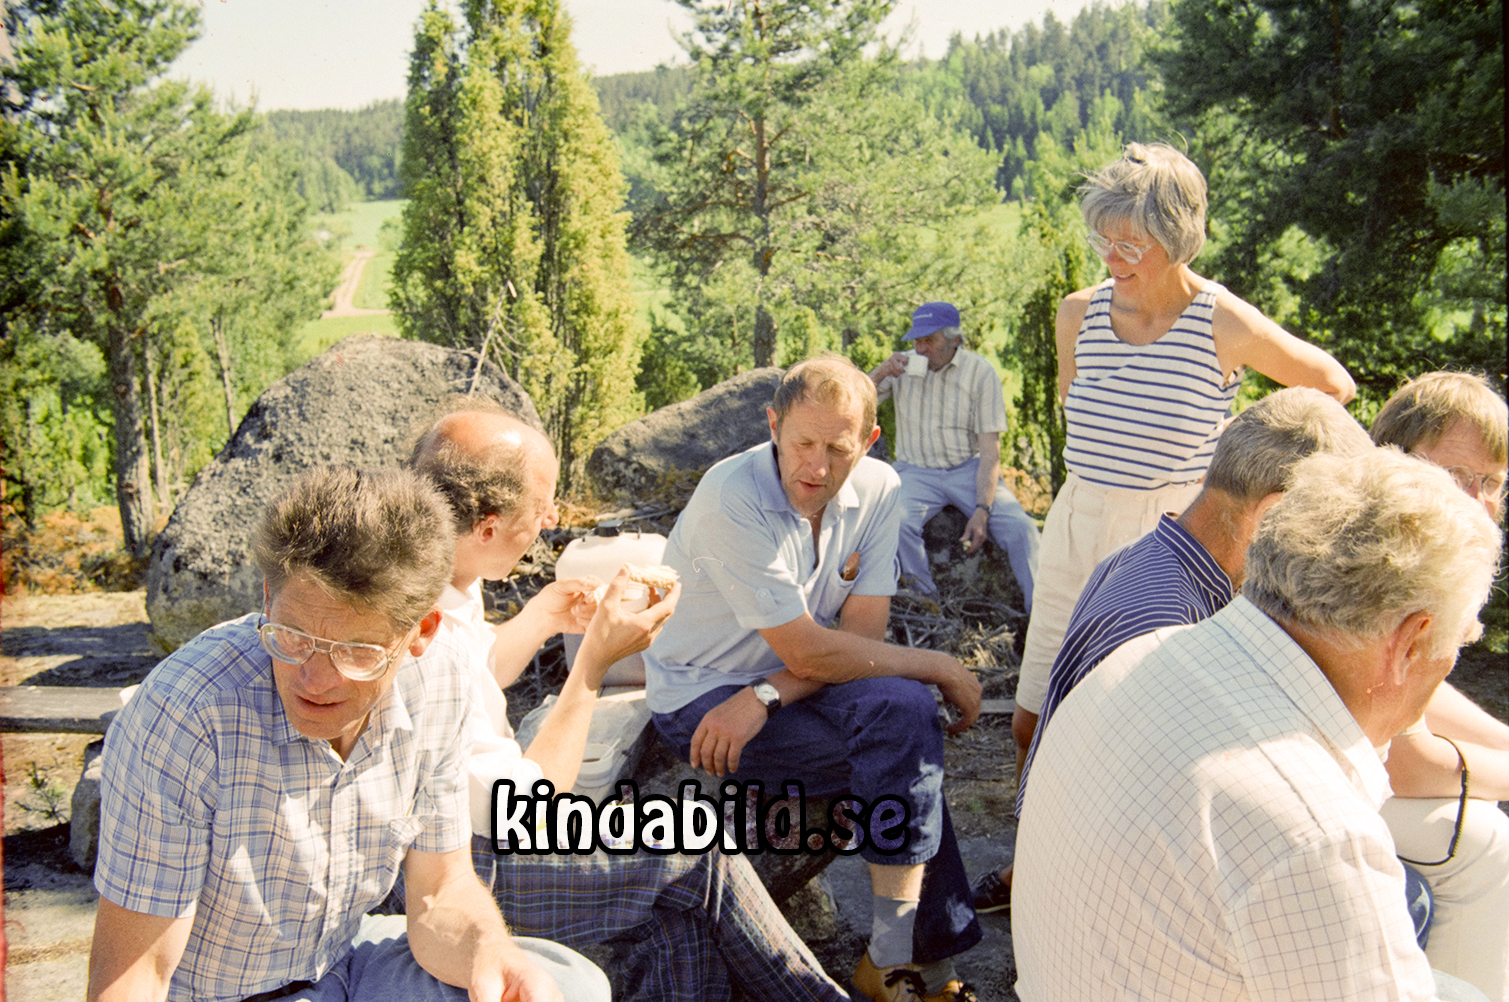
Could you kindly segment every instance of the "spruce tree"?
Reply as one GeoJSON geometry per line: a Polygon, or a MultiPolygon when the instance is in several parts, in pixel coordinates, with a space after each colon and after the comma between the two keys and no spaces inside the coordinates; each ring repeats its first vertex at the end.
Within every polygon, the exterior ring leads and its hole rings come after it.
{"type": "Polygon", "coordinates": [[[403,241],[395,261],[391,304],[405,335],[472,350],[501,364],[531,395],[570,479],[590,445],[641,410],[633,379],[645,334],[633,306],[621,208],[624,186],[614,147],[599,114],[596,96],[578,66],[560,0],[468,0],[463,29],[433,1],[419,21],[409,77],[403,169],[410,201],[403,212],[403,241]]]}

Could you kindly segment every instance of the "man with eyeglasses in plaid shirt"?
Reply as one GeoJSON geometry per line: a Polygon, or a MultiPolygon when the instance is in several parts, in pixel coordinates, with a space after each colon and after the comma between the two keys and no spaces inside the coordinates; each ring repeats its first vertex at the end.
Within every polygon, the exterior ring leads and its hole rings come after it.
{"type": "Polygon", "coordinates": [[[440,615],[435,604],[451,572],[454,547],[446,504],[425,480],[407,471],[310,470],[269,507],[255,535],[254,554],[266,580],[264,610],[203,632],[153,670],[110,728],[106,744],[96,885],[101,895],[90,960],[89,999],[344,1002],[346,1000],[608,1000],[608,982],[586,958],[554,943],[511,937],[471,867],[464,774],[469,684],[461,656],[436,639],[440,615]],[[407,916],[366,916],[389,894],[401,865],[408,888],[407,916]]]}

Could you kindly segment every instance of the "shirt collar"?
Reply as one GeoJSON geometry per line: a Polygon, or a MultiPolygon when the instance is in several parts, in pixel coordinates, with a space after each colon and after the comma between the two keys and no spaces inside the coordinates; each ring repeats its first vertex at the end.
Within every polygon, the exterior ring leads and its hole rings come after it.
{"type": "Polygon", "coordinates": [[[1175,515],[1164,512],[1154,530],[1156,537],[1176,558],[1189,573],[1194,583],[1205,593],[1211,608],[1219,609],[1231,602],[1234,594],[1232,583],[1225,571],[1205,547],[1178,522],[1175,515]]]}
{"type": "Polygon", "coordinates": [[[1377,809],[1391,795],[1387,772],[1375,749],[1322,671],[1282,627],[1244,597],[1238,597],[1218,615],[1229,629],[1241,639],[1246,650],[1253,653],[1255,661],[1294,702],[1333,748],[1333,753],[1348,771],[1355,787],[1377,809]]]}
{"type": "MultiPolygon", "coordinates": [[[[781,484],[775,446],[772,441],[755,447],[754,478],[762,509],[772,511],[781,511],[798,518],[781,484]]],[[[829,505],[844,508],[858,507],[858,493],[852,485],[853,469],[829,505]]],[[[864,460],[862,455],[855,465],[864,460]]]]}

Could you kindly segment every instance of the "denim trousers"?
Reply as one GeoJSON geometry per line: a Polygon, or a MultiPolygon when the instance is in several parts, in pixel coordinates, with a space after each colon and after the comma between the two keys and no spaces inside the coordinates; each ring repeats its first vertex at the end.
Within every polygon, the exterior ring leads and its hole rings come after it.
{"type": "MultiPolygon", "coordinates": [[[[830,685],[802,700],[779,709],[741,752],[739,770],[730,777],[738,782],[761,781],[767,794],[783,796],[787,781],[800,781],[807,796],[819,798],[848,792],[872,805],[886,796],[898,798],[908,805],[907,842],[899,852],[885,852],[866,839],[858,853],[868,861],[885,865],[926,864],[913,941],[913,962],[930,963],[959,954],[976,944],[983,936],[974,911],[972,891],[959,852],[943,794],[943,735],[935,699],[927,687],[913,680],[885,677],[830,685]]],[[[654,714],[655,727],[684,760],[689,756],[691,739],[704,714],[743,688],[731,684],[709,692],[674,712],[654,714]]]]}
{"type": "MultiPolygon", "coordinates": [[[[976,506],[976,478],[980,457],[976,456],[957,466],[943,469],[921,467],[898,461],[894,464],[901,481],[899,504],[903,512],[899,531],[898,554],[902,573],[913,578],[918,589],[930,594],[936,591],[923,541],[923,528],[944,506],[953,506],[971,518],[976,506]]],[[[1040,534],[1036,524],[1004,484],[999,483],[987,522],[989,536],[1005,553],[1023,594],[1026,611],[1031,612],[1038,561],[1040,534]]]]}
{"type": "MultiPolygon", "coordinates": [[[[468,990],[443,983],[424,970],[411,955],[406,934],[406,919],[402,916],[370,916],[365,916],[351,950],[313,985],[285,996],[290,1002],[466,1002],[468,990]]],[[[587,1002],[611,1002],[609,981],[597,966],[575,951],[555,943],[526,937],[514,937],[514,942],[528,955],[530,960],[553,978],[565,999],[587,1002]]]]}

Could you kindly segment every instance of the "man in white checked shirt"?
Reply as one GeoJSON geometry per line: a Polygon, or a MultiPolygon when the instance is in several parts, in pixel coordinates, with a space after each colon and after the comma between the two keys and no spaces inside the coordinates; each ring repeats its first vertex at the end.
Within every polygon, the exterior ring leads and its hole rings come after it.
{"type": "Polygon", "coordinates": [[[913,342],[917,356],[927,359],[925,369],[915,362],[908,368],[909,353],[897,352],[870,372],[879,400],[896,399],[896,469],[901,479],[899,502],[902,512],[898,550],[901,571],[919,592],[936,593],[921,535],[925,524],[947,504],[970,513],[962,541],[966,552],[974,552],[983,542],[987,532],[1004,551],[1024,596],[1025,611],[1030,612],[1039,543],[1039,529],[1000,481],[1000,435],[1008,429],[1000,378],[987,360],[963,347],[959,313],[951,303],[933,302],[917,307],[905,339],[913,342]]]}
{"type": "Polygon", "coordinates": [[[111,726],[105,747],[99,858],[94,879],[101,896],[90,960],[89,999],[339,1002],[512,1002],[609,998],[608,981],[586,958],[554,943],[510,937],[489,894],[471,871],[465,774],[469,682],[461,656],[438,640],[437,599],[450,575],[454,548],[448,507],[431,485],[412,472],[324,468],[308,472],[269,506],[256,532],[254,553],[265,578],[263,612],[216,626],[192,640],[155,668],[111,726]],[[408,916],[366,916],[391,890],[402,865],[408,890],[408,916]]]}
{"type": "Polygon", "coordinates": [[[1378,749],[1418,716],[1478,627],[1475,617],[1491,587],[1501,537],[1484,510],[1437,468],[1389,449],[1359,456],[1314,455],[1297,466],[1292,487],[1262,521],[1249,549],[1243,595],[1208,620],[1139,637],[1107,658],[1061,704],[1034,757],[1031,800],[1018,833],[1013,936],[1023,1002],[1064,999],[1291,1000],[1481,998],[1439,989],[1412,929],[1392,837],[1378,811],[1390,788],[1378,749]]]}

